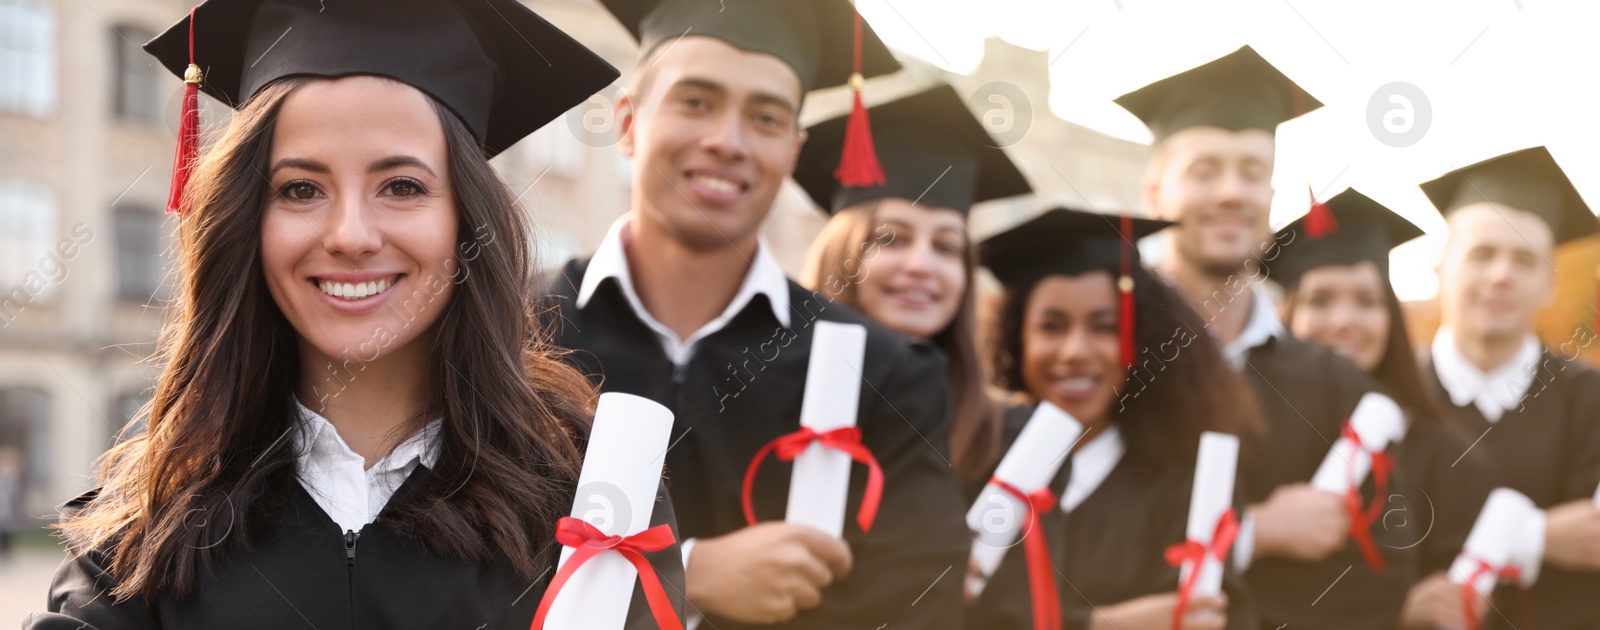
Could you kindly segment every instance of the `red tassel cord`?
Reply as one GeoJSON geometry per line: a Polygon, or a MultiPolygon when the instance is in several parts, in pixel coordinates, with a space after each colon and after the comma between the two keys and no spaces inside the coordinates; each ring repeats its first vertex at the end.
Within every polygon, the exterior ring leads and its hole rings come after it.
{"type": "Polygon", "coordinates": [[[565,547],[574,548],[574,552],[555,574],[541,601],[529,630],[543,630],[549,610],[567,582],[588,560],[603,553],[615,551],[635,567],[651,613],[659,630],[683,630],[656,570],[642,554],[665,549],[675,542],[675,537],[669,525],[659,525],[630,536],[608,536],[587,522],[571,517],[563,517],[557,523],[556,540],[565,547]]]}
{"type": "Polygon", "coordinates": [[[761,464],[769,454],[774,454],[779,461],[793,461],[814,442],[849,455],[853,461],[868,466],[868,476],[862,501],[857,514],[857,521],[863,532],[870,533],[881,502],[885,477],[880,466],[868,448],[861,443],[861,432],[859,428],[851,426],[818,433],[809,427],[803,427],[795,432],[779,436],[762,447],[752,459],[746,470],[741,493],[742,505],[748,525],[755,525],[757,521],[753,503],[753,489],[755,478],[761,464]]]}
{"type": "Polygon", "coordinates": [[[848,187],[881,186],[885,184],[885,177],[875,149],[871,133],[869,117],[862,98],[862,89],[864,82],[862,71],[862,18],[858,13],[855,17],[854,46],[854,71],[849,81],[853,91],[853,105],[847,123],[840,163],[833,175],[841,184],[848,187]]]}
{"type": "Polygon", "coordinates": [[[1314,239],[1319,239],[1337,232],[1338,224],[1331,210],[1327,204],[1317,202],[1314,194],[1308,184],[1308,191],[1311,203],[1310,211],[1306,218],[1306,231],[1308,236],[1314,239]]]}
{"type": "Polygon", "coordinates": [[[1062,627],[1059,597],[1054,578],[1054,572],[1042,522],[1042,515],[1054,509],[1056,499],[1048,488],[1041,488],[1032,493],[1026,493],[996,477],[991,479],[992,484],[1021,501],[1027,508],[1026,522],[1027,528],[1023,534],[1034,630],[1058,630],[1062,627]]]}
{"type": "Polygon", "coordinates": [[[1348,488],[1345,497],[1346,506],[1351,518],[1350,533],[1368,564],[1377,572],[1385,572],[1385,563],[1378,551],[1371,536],[1371,526],[1377,522],[1387,501],[1389,475],[1394,466],[1394,460],[1388,451],[1370,451],[1362,443],[1360,437],[1347,420],[1342,429],[1341,437],[1351,442],[1358,451],[1367,449],[1371,460],[1371,471],[1375,484],[1375,492],[1371,504],[1365,508],[1361,505],[1360,489],[1354,476],[1354,454],[1347,463],[1348,488]]]}
{"type": "Polygon", "coordinates": [[[198,102],[198,89],[204,78],[199,66],[194,63],[194,8],[190,16],[189,49],[190,62],[184,74],[185,89],[167,205],[167,212],[181,213],[184,193],[198,154],[200,138],[198,102]]]}
{"type": "MultiPolygon", "coordinates": [[[[1493,592],[1478,594],[1473,586],[1481,575],[1490,574],[1497,576],[1497,581],[1520,582],[1521,574],[1519,567],[1510,565],[1497,569],[1490,563],[1470,555],[1466,556],[1476,562],[1476,568],[1463,584],[1462,602],[1468,630],[1479,630],[1481,621],[1474,613],[1472,602],[1475,596],[1490,598],[1493,592]]],[[[1519,584],[1522,624],[1519,628],[1525,630],[1532,630],[1531,613],[1531,600],[1529,590],[1519,584]]]]}
{"type": "Polygon", "coordinates": [[[1120,301],[1119,322],[1120,353],[1123,364],[1131,369],[1135,361],[1134,319],[1135,315],[1134,282],[1131,275],[1132,267],[1132,216],[1122,215],[1120,229],[1122,242],[1121,247],[1120,275],[1118,285],[1120,301]]]}
{"type": "Polygon", "coordinates": [[[1227,555],[1235,540],[1240,528],[1233,509],[1229,508],[1220,516],[1208,546],[1192,539],[1169,546],[1164,552],[1165,560],[1170,566],[1181,567],[1186,564],[1190,567],[1188,576],[1179,586],[1177,603],[1175,603],[1172,630],[1181,630],[1182,620],[1201,572],[1204,561],[1209,556],[1225,563],[1227,555]]]}

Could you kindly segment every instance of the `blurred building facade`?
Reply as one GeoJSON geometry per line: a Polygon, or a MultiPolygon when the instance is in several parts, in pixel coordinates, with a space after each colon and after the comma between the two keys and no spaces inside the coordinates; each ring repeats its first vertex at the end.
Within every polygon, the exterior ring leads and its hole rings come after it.
{"type": "MultiPolygon", "coordinates": [[[[27,510],[42,519],[53,518],[54,506],[90,486],[94,463],[148,397],[158,367],[149,363],[173,281],[169,269],[176,217],[164,213],[182,84],[138,48],[194,4],[178,0],[0,0],[0,445],[21,448],[27,460],[27,510]]],[[[970,99],[974,111],[1005,144],[1039,191],[1035,196],[982,204],[972,213],[975,234],[994,233],[1050,205],[1066,204],[1105,212],[1137,208],[1138,181],[1148,149],[1053,118],[1047,107],[1047,54],[990,41],[983,64],[970,76],[953,75],[909,58],[904,72],[868,83],[869,101],[880,102],[947,80],[970,99]]],[[[616,148],[615,100],[623,93],[638,53],[632,38],[595,0],[536,0],[529,6],[609,59],[625,73],[615,85],[495,159],[497,169],[537,225],[535,249],[546,269],[593,250],[611,224],[628,209],[633,165],[616,148]]],[[[776,256],[793,275],[826,217],[789,181],[764,228],[776,256]]],[[[809,98],[801,119],[809,124],[847,111],[848,92],[838,90],[809,98]]],[[[232,112],[215,102],[202,104],[208,137],[226,124],[232,112]]]]}

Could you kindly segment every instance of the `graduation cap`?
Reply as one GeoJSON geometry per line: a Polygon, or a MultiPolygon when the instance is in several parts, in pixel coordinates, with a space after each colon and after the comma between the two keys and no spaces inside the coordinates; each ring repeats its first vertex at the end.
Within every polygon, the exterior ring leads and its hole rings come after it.
{"type": "Polygon", "coordinates": [[[1276,257],[1265,263],[1271,276],[1285,287],[1294,287],[1307,271],[1321,266],[1354,264],[1369,260],[1377,265],[1382,278],[1388,278],[1390,249],[1425,234],[1421,229],[1386,207],[1352,188],[1335,195],[1324,204],[1334,224],[1316,227],[1312,215],[1301,217],[1277,232],[1277,242],[1284,243],[1276,257]]]}
{"type": "Polygon", "coordinates": [[[1112,215],[1061,208],[1056,208],[985,240],[978,247],[980,263],[989,269],[1008,290],[1015,292],[1049,275],[1079,275],[1096,269],[1118,272],[1117,286],[1120,296],[1119,322],[1123,363],[1128,366],[1134,359],[1134,321],[1135,315],[1133,267],[1141,263],[1135,241],[1178,223],[1169,221],[1139,218],[1128,215],[1112,215]]]}
{"type": "Polygon", "coordinates": [[[845,139],[848,116],[841,116],[811,126],[801,152],[794,177],[820,207],[831,213],[860,203],[885,198],[901,198],[924,206],[953,209],[966,214],[974,203],[1032,192],[1024,176],[973,115],[955,89],[946,84],[870,108],[879,159],[886,176],[883,186],[845,186],[834,177],[845,139]]]}
{"type": "Polygon", "coordinates": [[[1461,207],[1480,202],[1510,207],[1529,212],[1537,216],[1551,227],[1557,245],[1595,233],[1596,217],[1546,148],[1540,146],[1504,154],[1451,172],[1439,178],[1420,185],[1422,190],[1443,215],[1447,216],[1461,207]]]}
{"type": "Polygon", "coordinates": [[[800,78],[803,92],[846,84],[854,72],[869,77],[898,71],[901,67],[870,27],[862,25],[858,56],[854,39],[856,12],[849,0],[600,0],[640,43],[641,54],[647,56],[660,46],[685,36],[707,36],[720,39],[738,48],[773,55],[791,66],[800,78]]]}
{"type": "Polygon", "coordinates": [[[175,211],[198,143],[198,117],[194,107],[197,89],[237,108],[262,88],[281,78],[293,76],[336,77],[351,75],[374,75],[392,78],[424,91],[452,111],[479,140],[490,158],[570,109],[617,78],[618,71],[586,47],[514,0],[208,0],[143,48],[187,83],[169,211],[175,211]]]}
{"type": "Polygon", "coordinates": [[[1236,51],[1213,61],[1156,82],[1117,98],[1115,102],[1134,114],[1149,127],[1157,143],[1189,127],[1208,126],[1234,131],[1254,128],[1273,133],[1281,123],[1319,108],[1323,105],[1247,45],[1236,51]]]}

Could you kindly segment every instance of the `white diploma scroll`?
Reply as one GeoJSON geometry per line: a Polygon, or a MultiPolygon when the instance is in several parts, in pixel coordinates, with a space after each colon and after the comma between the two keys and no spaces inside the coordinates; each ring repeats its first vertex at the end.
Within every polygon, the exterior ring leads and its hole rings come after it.
{"type": "MultiPolygon", "coordinates": [[[[994,476],[1025,493],[1036,491],[1046,486],[1057,473],[1064,462],[1072,445],[1078,440],[1084,429],[1078,421],[1059,408],[1047,402],[1041,402],[1013,444],[1000,461],[994,476]]],[[[1027,524],[1027,505],[990,481],[984,488],[967,514],[967,522],[975,537],[970,553],[984,577],[968,579],[969,590],[975,598],[980,593],[1011,547],[1017,544],[1027,524]]]]}
{"type": "MultiPolygon", "coordinates": [[[[820,433],[856,425],[867,333],[862,325],[817,321],[806,377],[799,423],[820,433]]],[[[846,515],[852,460],[849,454],[813,442],[794,460],[785,521],[814,527],[837,538],[842,538],[846,515]]]]}
{"type": "Polygon", "coordinates": [[[1530,529],[1543,529],[1543,514],[1528,497],[1508,488],[1497,488],[1491,492],[1471,530],[1461,553],[1453,562],[1449,570],[1449,581],[1461,585],[1471,579],[1474,590],[1486,597],[1490,595],[1500,578],[1497,571],[1508,566],[1515,566],[1524,574],[1524,586],[1530,585],[1529,572],[1536,579],[1539,559],[1529,557],[1530,529]],[[1490,564],[1491,570],[1479,572],[1480,562],[1490,564]]]}
{"type": "MultiPolygon", "coordinates": [[[[600,395],[571,516],[585,521],[607,534],[630,536],[649,529],[674,417],[668,409],[646,398],[620,393],[608,393],[600,395]]],[[[545,628],[583,628],[597,630],[619,630],[624,628],[638,570],[619,553],[603,552],[589,559],[570,577],[549,609],[545,628]]],[[[569,547],[562,550],[559,563],[563,566],[575,551],[569,547]]]]}
{"type": "MultiPolygon", "coordinates": [[[[1186,531],[1187,538],[1210,547],[1219,520],[1232,504],[1240,441],[1236,436],[1209,431],[1203,433],[1200,440],[1186,531]]],[[[1201,596],[1215,596],[1221,593],[1223,563],[1209,552],[1203,562],[1192,595],[1201,596]]],[[[1182,569],[1179,584],[1183,584],[1195,568],[1186,562],[1182,569]]]]}
{"type": "Polygon", "coordinates": [[[1352,483],[1358,488],[1365,480],[1371,469],[1372,461],[1371,452],[1381,451],[1404,437],[1407,427],[1403,412],[1391,398],[1379,393],[1366,393],[1358,404],[1349,419],[1351,427],[1361,440],[1361,448],[1341,435],[1322,462],[1312,478],[1311,485],[1317,489],[1344,495],[1352,483]]]}

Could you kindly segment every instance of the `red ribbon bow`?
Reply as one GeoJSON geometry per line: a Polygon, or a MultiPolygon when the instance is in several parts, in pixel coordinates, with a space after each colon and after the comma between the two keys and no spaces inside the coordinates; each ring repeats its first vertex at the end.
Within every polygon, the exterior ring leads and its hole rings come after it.
{"type": "Polygon", "coordinates": [[[1224,563],[1239,530],[1239,524],[1233,509],[1229,508],[1220,516],[1215,528],[1209,546],[1193,539],[1171,545],[1165,551],[1165,560],[1170,566],[1179,567],[1186,563],[1191,563],[1190,573],[1179,587],[1177,603],[1174,610],[1173,625],[1174,630],[1182,627],[1182,619],[1201,571],[1205,558],[1209,555],[1224,563]]]}
{"type": "Polygon", "coordinates": [[[1388,479],[1394,464],[1392,456],[1386,451],[1370,451],[1363,445],[1360,437],[1347,420],[1342,428],[1341,437],[1348,440],[1359,450],[1367,451],[1371,457],[1375,491],[1371,504],[1364,510],[1361,504],[1360,488],[1354,474],[1354,453],[1347,461],[1347,473],[1348,485],[1344,501],[1351,517],[1350,535],[1357,543],[1368,564],[1375,570],[1381,572],[1385,571],[1385,562],[1377,550],[1371,536],[1370,528],[1381,516],[1383,507],[1387,501],[1388,479]]]}
{"type": "MultiPolygon", "coordinates": [[[[1481,559],[1469,556],[1476,564],[1476,568],[1463,585],[1463,600],[1464,616],[1469,630],[1478,630],[1480,626],[1479,618],[1473,613],[1472,598],[1475,594],[1474,583],[1482,574],[1489,573],[1496,575],[1497,580],[1518,581],[1521,577],[1520,569],[1514,565],[1510,565],[1497,569],[1490,563],[1481,559]]],[[[1524,616],[1522,628],[1532,630],[1531,620],[1526,617],[1530,613],[1527,589],[1520,589],[1523,598],[1522,607],[1524,616]]],[[[1492,596],[1493,586],[1491,592],[1482,595],[1486,598],[1492,596]]]]}
{"type": "Polygon", "coordinates": [[[1042,526],[1041,515],[1054,509],[1056,498],[1046,486],[1027,494],[998,478],[991,478],[991,483],[1024,503],[1027,507],[1027,529],[1023,535],[1029,580],[1034,630],[1059,630],[1061,623],[1058,596],[1048,548],[1042,526]]]}
{"type": "Polygon", "coordinates": [[[755,477],[761,464],[768,454],[776,451],[777,460],[791,462],[812,443],[817,442],[828,448],[848,454],[851,459],[868,467],[869,473],[864,495],[856,518],[863,532],[870,532],[881,501],[884,482],[882,469],[870,451],[861,442],[861,433],[858,427],[845,427],[819,433],[808,427],[803,427],[798,431],[778,437],[761,448],[754,457],[749,465],[743,482],[742,499],[743,510],[748,524],[754,525],[757,521],[753,505],[752,494],[755,477]]]}
{"type": "Polygon", "coordinates": [[[562,546],[574,548],[575,552],[554,576],[536,612],[529,630],[542,630],[550,607],[567,581],[583,564],[596,555],[608,551],[618,552],[636,568],[652,613],[659,628],[663,630],[684,630],[654,569],[641,554],[663,550],[677,541],[668,524],[652,527],[632,536],[607,535],[585,521],[571,517],[563,517],[557,522],[555,538],[562,546]]]}

